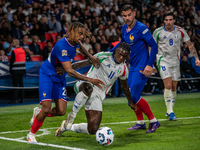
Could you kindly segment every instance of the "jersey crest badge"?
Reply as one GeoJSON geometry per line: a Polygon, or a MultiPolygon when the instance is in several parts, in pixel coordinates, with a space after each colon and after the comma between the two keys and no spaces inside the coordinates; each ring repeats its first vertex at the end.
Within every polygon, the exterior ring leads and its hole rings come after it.
{"type": "Polygon", "coordinates": [[[67,56],[67,50],[62,50],[62,56],[67,56]]]}
{"type": "Polygon", "coordinates": [[[80,51],[79,50],[79,48],[76,48],[76,52],[80,51]]]}
{"type": "Polygon", "coordinates": [[[130,42],[133,42],[134,38],[135,37],[130,35],[129,38],[130,38],[130,42]]]}
{"type": "Polygon", "coordinates": [[[122,68],[120,66],[117,73],[120,74],[122,72],[122,68]]]}
{"type": "Polygon", "coordinates": [[[178,34],[176,32],[175,36],[175,39],[178,39],[178,34]]]}

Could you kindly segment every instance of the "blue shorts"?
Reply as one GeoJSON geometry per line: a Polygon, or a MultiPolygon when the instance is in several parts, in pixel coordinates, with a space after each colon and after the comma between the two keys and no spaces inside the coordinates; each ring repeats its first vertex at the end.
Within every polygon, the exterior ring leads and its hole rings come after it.
{"type": "Polygon", "coordinates": [[[127,82],[129,86],[131,92],[131,96],[134,103],[134,104],[138,104],[136,103],[140,100],[140,96],[145,85],[148,79],[148,77],[144,77],[146,76],[138,71],[130,71],[129,74],[127,82]]]}
{"type": "Polygon", "coordinates": [[[39,98],[40,104],[44,101],[51,101],[55,99],[60,99],[66,102],[67,102],[66,86],[65,75],[61,76],[57,75],[49,75],[45,73],[46,72],[40,69],[39,76],[39,98]]]}

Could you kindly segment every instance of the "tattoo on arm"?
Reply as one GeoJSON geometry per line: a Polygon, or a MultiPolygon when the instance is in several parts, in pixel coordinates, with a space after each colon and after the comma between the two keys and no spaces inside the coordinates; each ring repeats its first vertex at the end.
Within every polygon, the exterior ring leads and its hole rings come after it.
{"type": "Polygon", "coordinates": [[[197,52],[195,47],[194,46],[191,41],[187,41],[186,43],[190,51],[195,58],[198,58],[197,52]]]}

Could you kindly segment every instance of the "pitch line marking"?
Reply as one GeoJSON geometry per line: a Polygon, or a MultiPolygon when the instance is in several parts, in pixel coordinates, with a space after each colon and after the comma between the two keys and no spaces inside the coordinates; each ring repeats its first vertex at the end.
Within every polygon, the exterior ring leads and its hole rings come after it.
{"type": "MultiPolygon", "coordinates": [[[[106,123],[101,123],[101,125],[114,124],[120,124],[133,123],[137,123],[137,121],[129,121],[125,122],[120,122],[106,123]]],[[[19,131],[12,131],[0,132],[0,134],[16,133],[21,132],[28,132],[31,130],[23,130],[19,131]]],[[[190,119],[199,119],[200,117],[200,116],[195,116],[197,117],[189,117],[177,118],[177,120],[190,119]]],[[[44,133],[44,130],[52,129],[56,129],[59,127],[51,127],[53,128],[49,128],[39,129],[39,131],[43,131],[44,133]]],[[[158,121],[166,121],[170,119],[168,119],[158,119],[158,121]]],[[[149,122],[149,120],[144,120],[145,122],[149,122]]]]}
{"type": "MultiPolygon", "coordinates": [[[[79,148],[64,146],[59,145],[44,143],[39,143],[41,142],[35,144],[37,145],[46,146],[60,148],[72,150],[86,150],[84,149],[79,148]]],[[[1,137],[0,135],[0,139],[5,140],[18,142],[31,144],[27,141],[25,140],[21,140],[25,138],[26,137],[16,138],[11,138],[1,137]]],[[[35,135],[37,136],[40,136],[48,134],[50,134],[50,132],[46,130],[51,129],[56,129],[59,127],[52,127],[54,128],[49,128],[41,129],[38,131],[43,131],[43,133],[39,135],[35,135]]],[[[135,123],[138,121],[129,121],[125,122],[121,122],[107,123],[103,123],[100,125],[115,124],[122,124],[131,123],[135,123]]],[[[16,133],[19,132],[27,132],[30,130],[23,130],[19,131],[14,131],[0,132],[0,134],[16,133]]],[[[196,119],[200,118],[200,116],[195,116],[197,117],[189,117],[177,118],[178,120],[189,119],[196,119]]],[[[168,119],[157,119],[160,121],[166,121],[170,119],[168,119]]],[[[143,121],[147,122],[150,120],[145,120],[143,121]]]]}
{"type": "MultiPolygon", "coordinates": [[[[48,146],[51,147],[60,148],[72,150],[86,150],[84,149],[83,149],[71,147],[58,145],[45,143],[39,143],[41,142],[34,144],[36,145],[48,146]]],[[[0,137],[0,139],[11,141],[19,142],[23,143],[27,143],[30,144],[28,141],[24,140],[16,139],[12,138],[0,137]]]]}

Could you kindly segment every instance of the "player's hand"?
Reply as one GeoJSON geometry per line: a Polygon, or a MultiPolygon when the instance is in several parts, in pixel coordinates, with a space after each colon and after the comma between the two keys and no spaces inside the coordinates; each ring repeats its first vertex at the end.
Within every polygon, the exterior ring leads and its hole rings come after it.
{"type": "Polygon", "coordinates": [[[133,109],[135,111],[137,111],[137,106],[135,104],[131,103],[129,103],[129,104],[132,110],[133,109]]]}
{"type": "Polygon", "coordinates": [[[95,85],[101,89],[104,88],[100,85],[107,85],[102,81],[98,79],[92,78],[91,78],[90,82],[95,85]]]}
{"type": "Polygon", "coordinates": [[[65,71],[63,67],[56,67],[56,73],[61,76],[65,73],[65,71]]]}
{"type": "Polygon", "coordinates": [[[139,71],[145,75],[145,77],[149,77],[152,73],[153,72],[153,68],[151,66],[147,65],[143,71],[139,71]]]}
{"type": "Polygon", "coordinates": [[[94,65],[94,67],[98,69],[99,68],[101,64],[100,65],[100,60],[96,57],[93,56],[91,60],[93,65],[94,65]]]}
{"type": "Polygon", "coordinates": [[[200,66],[200,60],[195,60],[196,66],[200,66]]]}

